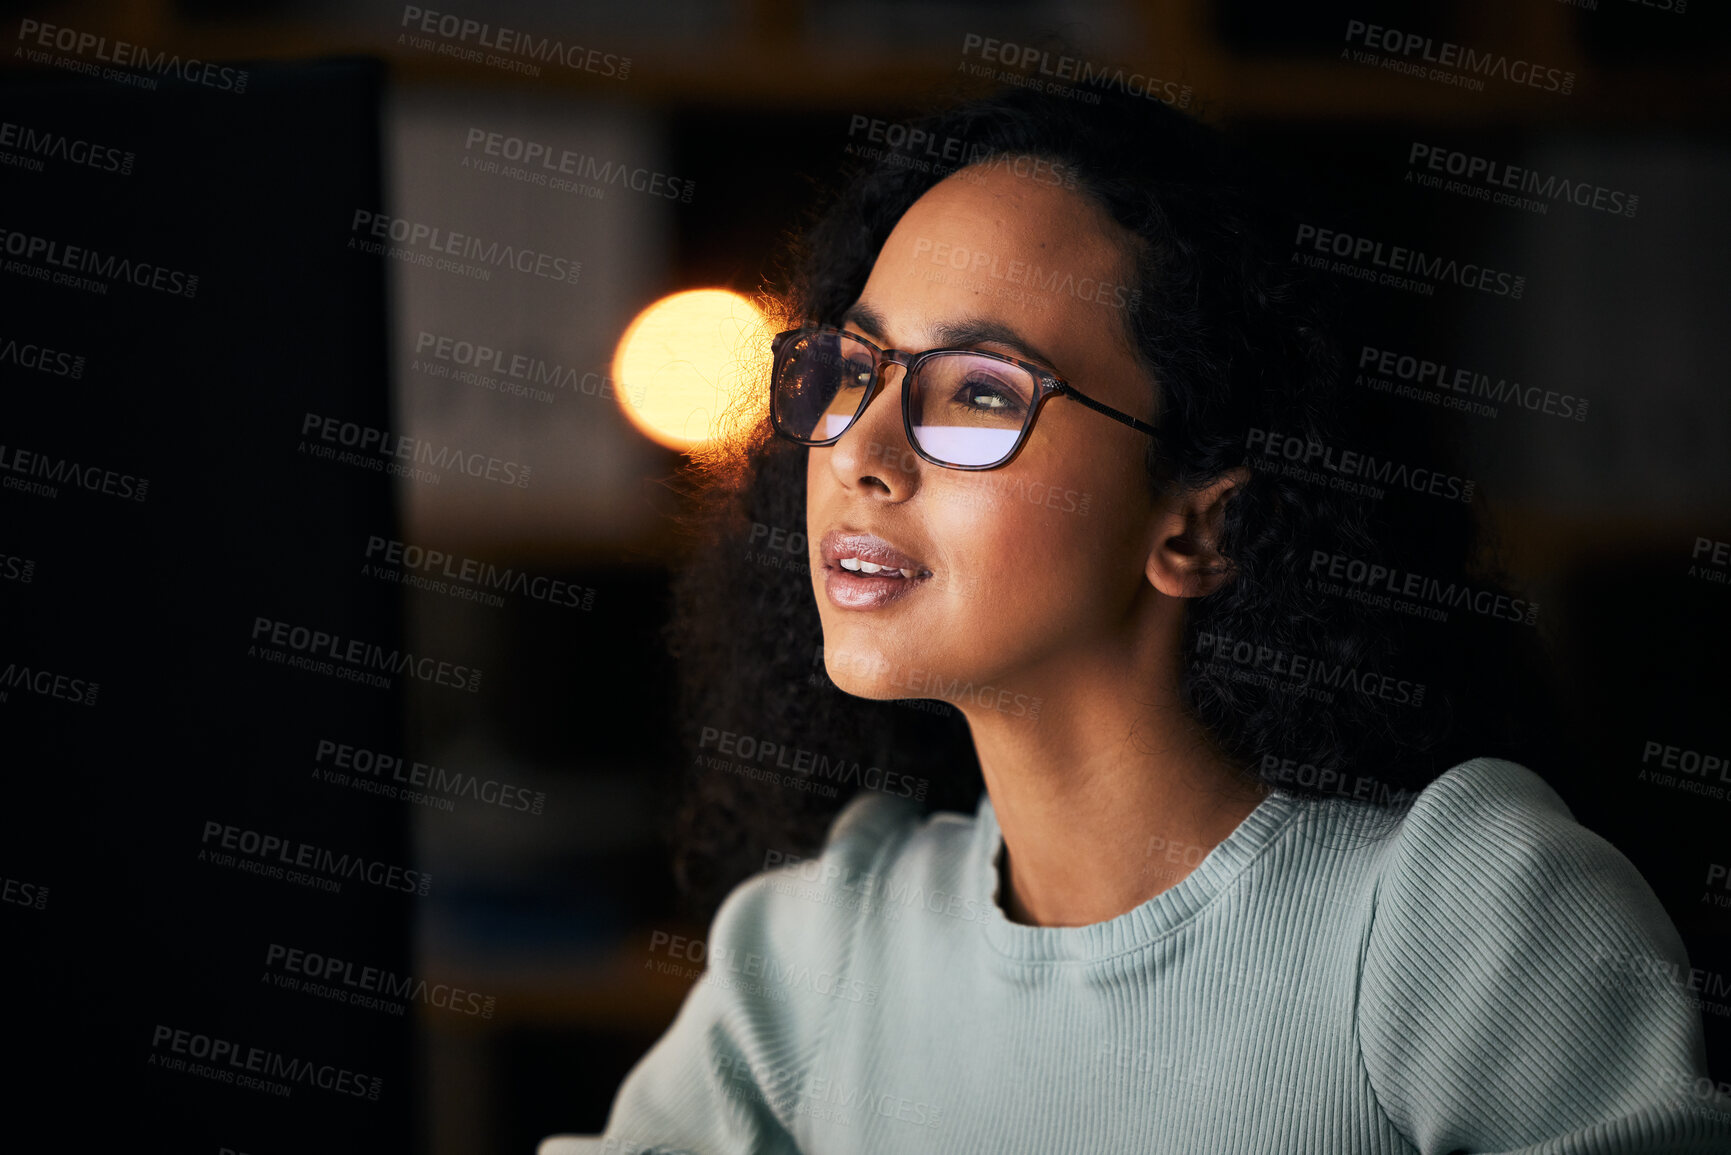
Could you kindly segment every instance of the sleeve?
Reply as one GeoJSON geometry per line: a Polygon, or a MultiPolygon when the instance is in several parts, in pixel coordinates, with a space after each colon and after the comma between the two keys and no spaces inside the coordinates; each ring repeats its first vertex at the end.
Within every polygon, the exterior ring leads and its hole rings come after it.
{"type": "Polygon", "coordinates": [[[852,799],[832,823],[817,873],[789,865],[755,875],[733,889],[716,913],[706,944],[706,972],[686,997],[672,1025],[626,1076],[617,1093],[602,1136],[549,1139],[541,1153],[612,1155],[798,1155],[790,1108],[826,1032],[834,1002],[789,980],[823,970],[841,973],[851,948],[853,923],[845,905],[813,902],[796,882],[809,873],[825,878],[854,877],[866,870],[893,826],[911,813],[911,803],[872,792],[852,799]]]}
{"type": "Polygon", "coordinates": [[[1631,862],[1607,841],[1578,824],[1557,794],[1525,766],[1480,758],[1452,769],[1420,794],[1385,852],[1354,1012],[1367,1075],[1385,1116],[1423,1153],[1726,1155],[1731,1149],[1731,1099],[1708,1080],[1700,1012],[1688,993],[1690,969],[1682,940],[1654,893],[1631,862]]]}

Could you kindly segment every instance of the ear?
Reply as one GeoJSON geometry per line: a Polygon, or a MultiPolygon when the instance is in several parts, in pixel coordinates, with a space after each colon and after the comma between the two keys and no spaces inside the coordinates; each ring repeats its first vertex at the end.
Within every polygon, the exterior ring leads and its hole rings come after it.
{"type": "Polygon", "coordinates": [[[1145,572],[1151,584],[1162,593],[1172,597],[1187,598],[1202,597],[1224,586],[1233,576],[1231,564],[1216,550],[1228,500],[1251,479],[1249,468],[1241,466],[1229,471],[1204,489],[1187,491],[1162,502],[1153,517],[1151,546],[1145,572]]]}

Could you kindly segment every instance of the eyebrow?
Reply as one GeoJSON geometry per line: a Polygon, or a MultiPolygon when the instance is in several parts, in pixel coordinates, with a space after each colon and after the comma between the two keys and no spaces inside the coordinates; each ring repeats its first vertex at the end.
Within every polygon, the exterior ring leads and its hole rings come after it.
{"type": "MultiPolygon", "coordinates": [[[[965,346],[989,343],[1009,347],[1025,359],[1040,363],[1055,373],[1054,362],[1010,325],[986,318],[965,318],[960,320],[936,322],[931,329],[942,347],[965,346]]],[[[842,317],[843,322],[853,324],[874,339],[885,340],[886,324],[881,314],[868,305],[857,303],[842,317]]]]}

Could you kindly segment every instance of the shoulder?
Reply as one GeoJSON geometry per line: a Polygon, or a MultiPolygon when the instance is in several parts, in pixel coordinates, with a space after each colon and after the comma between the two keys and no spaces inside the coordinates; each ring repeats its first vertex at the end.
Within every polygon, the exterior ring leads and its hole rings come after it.
{"type": "Polygon", "coordinates": [[[871,791],[862,791],[847,803],[832,820],[826,836],[824,855],[838,864],[864,869],[903,846],[933,815],[925,814],[919,805],[908,798],[871,791]]]}
{"type": "Polygon", "coordinates": [[[1529,825],[1578,826],[1564,801],[1551,786],[1530,769],[1515,762],[1494,758],[1477,758],[1452,767],[1417,794],[1411,803],[1404,826],[1410,837],[1418,840],[1446,829],[1452,831],[1475,824],[1523,823],[1529,825]]]}
{"type": "Polygon", "coordinates": [[[855,796],[832,818],[820,856],[804,861],[790,857],[777,864],[780,875],[828,885],[850,883],[861,876],[876,878],[893,872],[954,870],[960,866],[977,834],[977,816],[950,811],[926,811],[917,803],[903,797],[868,791],[855,796]]]}
{"type": "Polygon", "coordinates": [[[1437,1140],[1439,1149],[1530,1140],[1591,1122],[1661,1117],[1676,1109],[1675,1089],[1701,1072],[1704,1054],[1699,1016],[1667,976],[1688,973],[1687,952],[1673,923],[1638,869],[1608,841],[1577,822],[1559,795],[1532,771],[1514,762],[1485,758],[1457,765],[1420,792],[1379,852],[1373,911],[1362,960],[1355,1015],[1361,1051],[1380,1103],[1404,1133],[1437,1140]]]}
{"type": "Polygon", "coordinates": [[[765,855],[765,869],[740,883],[725,899],[714,918],[713,938],[725,948],[743,945],[779,956],[799,956],[814,962],[849,950],[854,926],[873,909],[884,879],[893,871],[905,870],[910,860],[938,861],[958,856],[973,818],[948,812],[925,813],[917,802],[897,796],[866,790],[849,801],[831,820],[820,853],[807,857],[771,849],[765,855]]]}
{"type": "Polygon", "coordinates": [[[784,893],[787,883],[798,882],[833,888],[876,873],[901,854],[933,815],[923,815],[919,805],[905,798],[865,790],[847,802],[831,820],[819,854],[808,857],[772,850],[765,855],[765,870],[744,882],[736,892],[784,893]]]}
{"type": "Polygon", "coordinates": [[[606,1132],[609,1150],[639,1150],[642,1143],[621,1141],[624,1136],[652,1137],[658,1151],[795,1151],[792,1135],[801,1131],[789,1089],[803,1086],[811,1060],[832,1034],[846,1034],[848,1016],[879,1001],[877,983],[851,965],[861,911],[849,896],[857,881],[907,836],[918,814],[917,803],[868,792],[851,800],[831,821],[821,853],[807,860],[767,847],[765,868],[732,888],[716,911],[701,947],[705,968],[666,1033],[632,1070],[615,1097],[606,1132]]]}
{"type": "Polygon", "coordinates": [[[1495,955],[1503,968],[1542,967],[1565,955],[1572,967],[1609,953],[1636,948],[1681,958],[1684,948],[1673,923],[1637,867],[1609,841],[1579,823],[1557,792],[1530,769],[1504,759],[1480,758],[1453,767],[1419,793],[1380,854],[1371,942],[1391,949],[1436,950],[1446,945],[1452,957],[1495,955]]]}
{"type": "Polygon", "coordinates": [[[1567,914],[1576,919],[1575,936],[1579,942],[1632,929],[1662,939],[1675,938],[1674,928],[1636,866],[1606,839],[1580,824],[1555,790],[1529,768],[1504,759],[1480,758],[1452,767],[1416,796],[1380,857],[1379,918],[1387,904],[1419,904],[1436,912],[1471,912],[1475,929],[1489,934],[1504,924],[1531,927],[1532,921],[1567,914]]]}

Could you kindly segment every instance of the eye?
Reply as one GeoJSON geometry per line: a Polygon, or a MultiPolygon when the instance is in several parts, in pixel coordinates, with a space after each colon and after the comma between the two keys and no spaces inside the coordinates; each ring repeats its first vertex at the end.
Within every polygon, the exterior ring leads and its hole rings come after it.
{"type": "Polygon", "coordinates": [[[869,358],[858,356],[843,357],[839,366],[842,387],[850,389],[866,388],[872,384],[874,377],[873,363],[869,358]]]}
{"type": "Polygon", "coordinates": [[[964,406],[983,413],[1002,415],[1018,413],[1024,408],[1023,402],[1016,387],[1001,377],[989,372],[976,370],[970,373],[958,384],[955,396],[964,406]]]}

